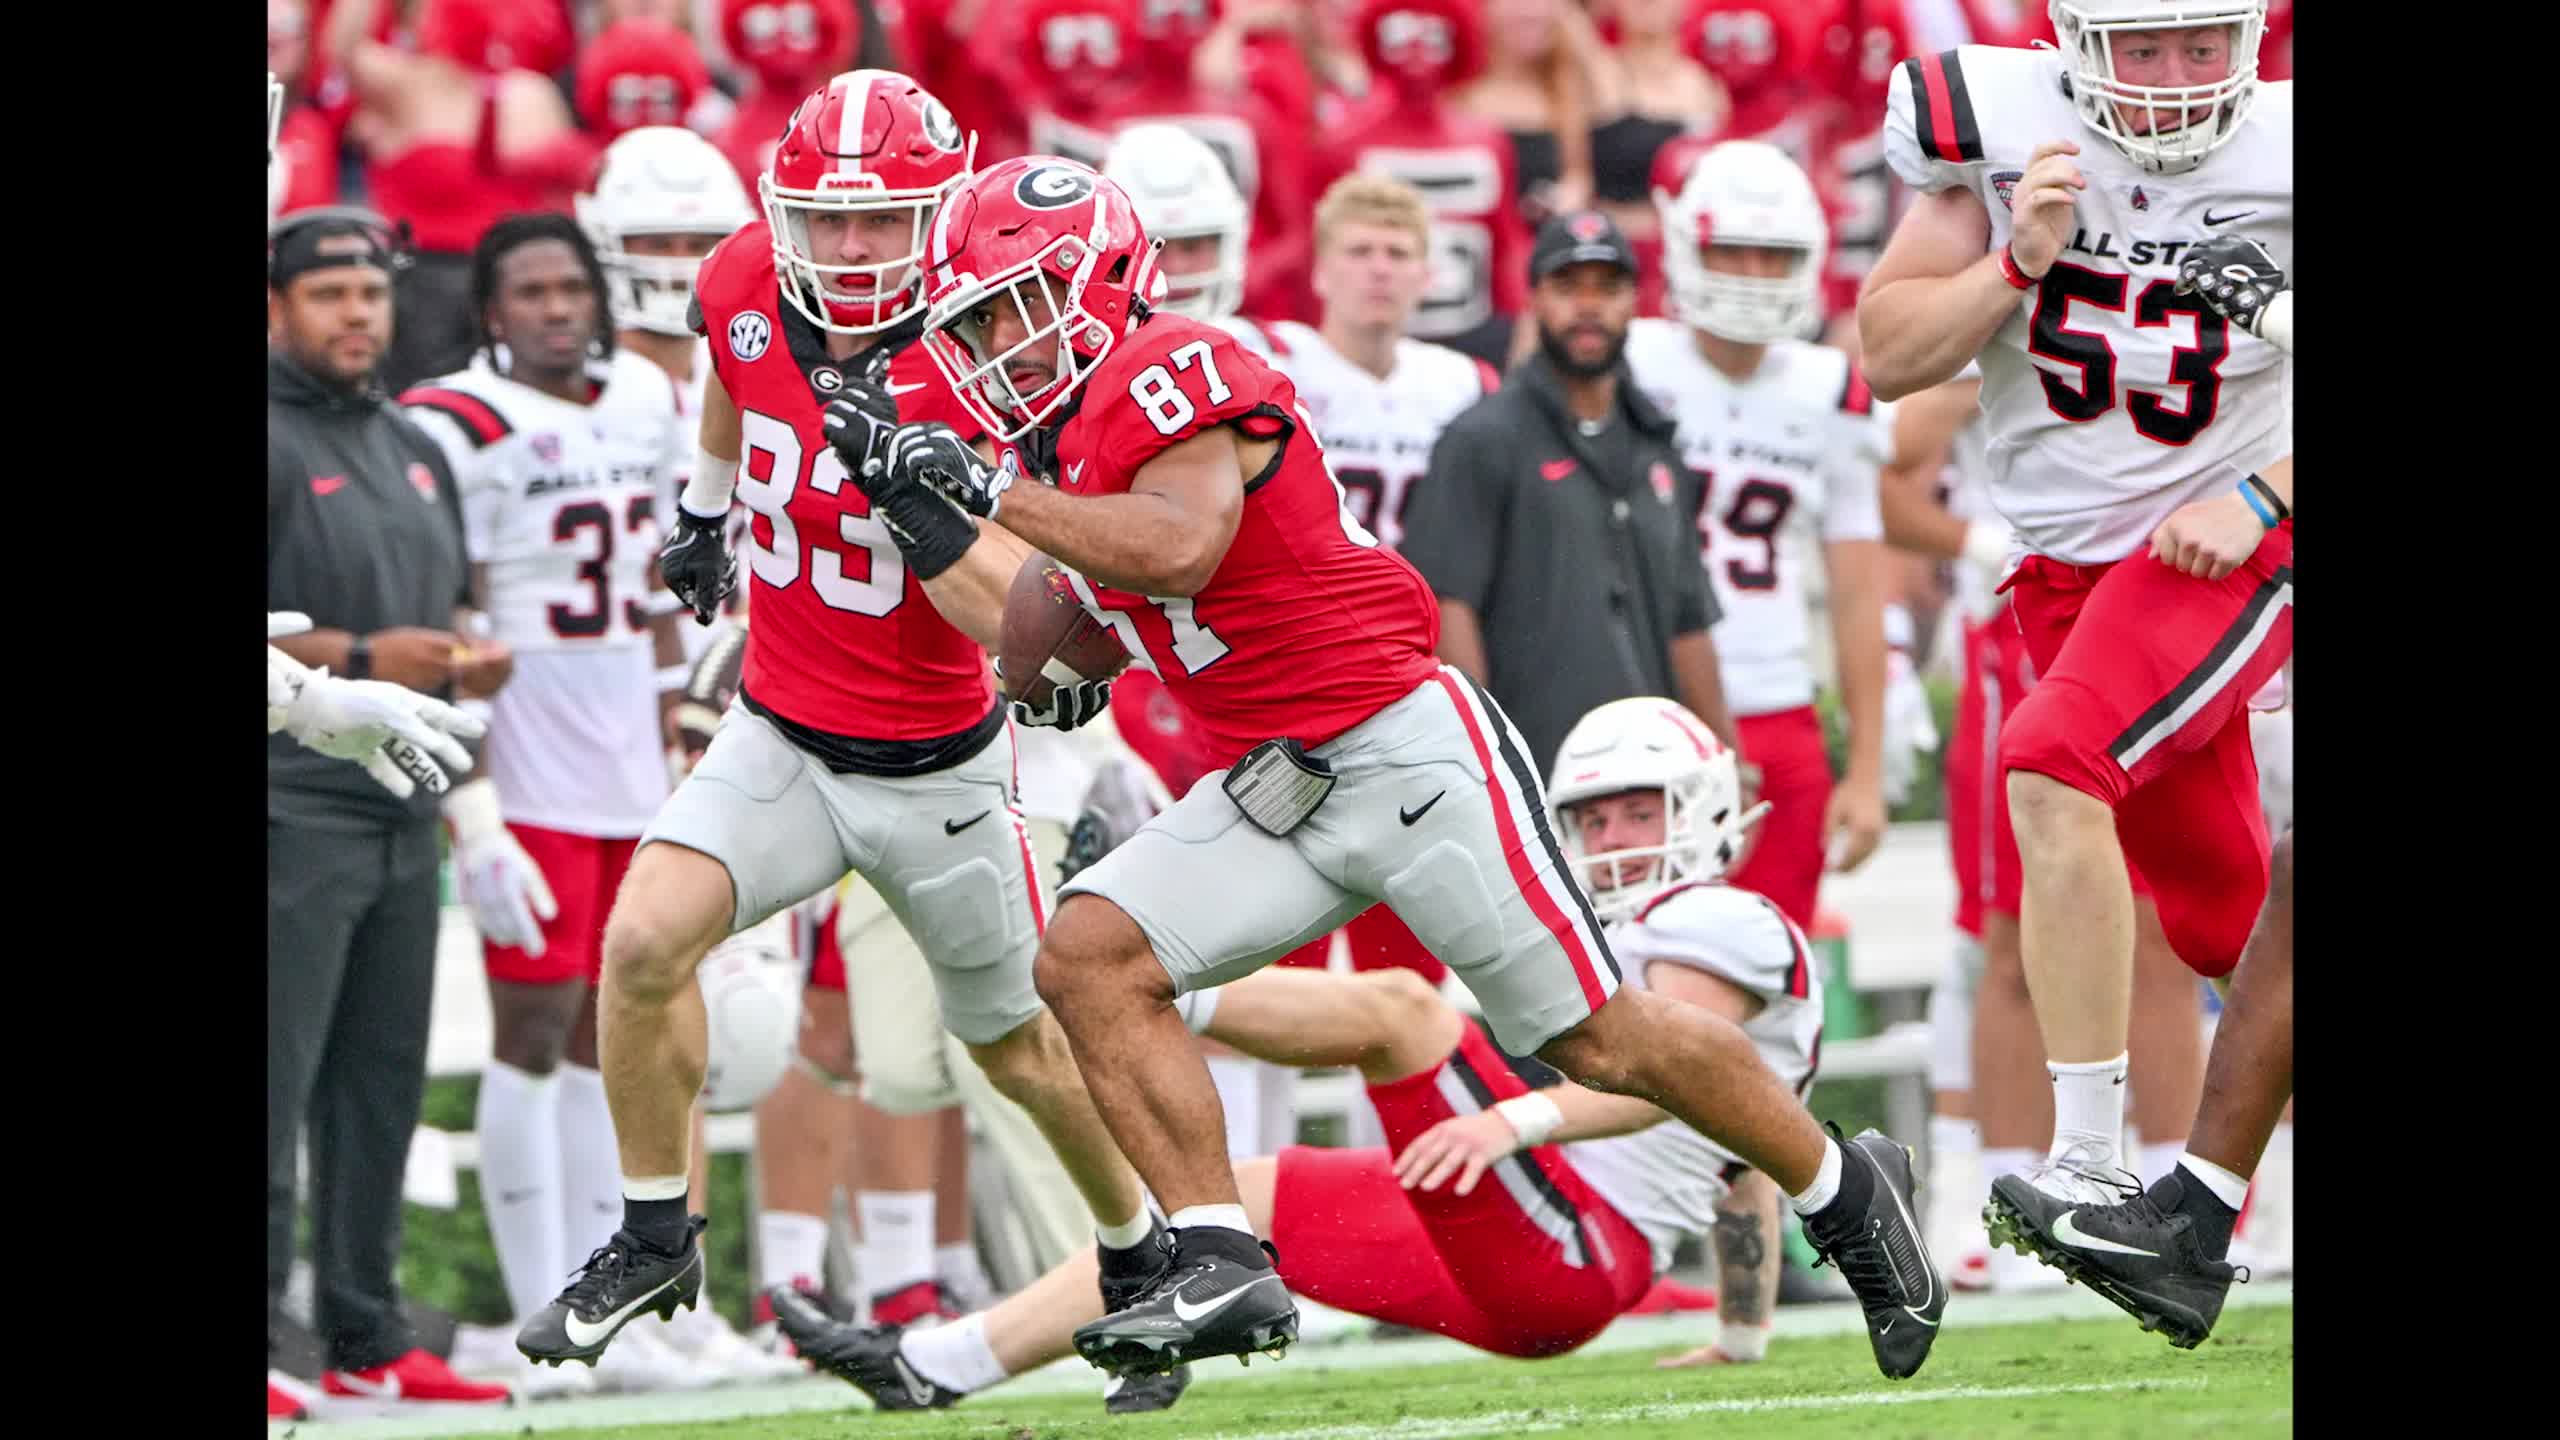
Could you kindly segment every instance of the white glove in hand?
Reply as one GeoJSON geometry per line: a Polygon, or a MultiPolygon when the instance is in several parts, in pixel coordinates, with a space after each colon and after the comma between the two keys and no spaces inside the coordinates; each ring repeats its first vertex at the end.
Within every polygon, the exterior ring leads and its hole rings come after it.
{"type": "Polygon", "coordinates": [[[1902,805],[1917,774],[1921,755],[1935,752],[1940,742],[1927,691],[1908,653],[1895,649],[1887,655],[1887,680],[1883,709],[1883,795],[1889,807],[1902,805]]]}
{"type": "Polygon", "coordinates": [[[485,733],[485,723],[441,701],[384,681],[344,679],[304,667],[271,645],[269,652],[269,726],[290,731],[303,746],[333,758],[357,761],[387,792],[405,800],[423,782],[432,794],[443,794],[451,784],[449,774],[469,770],[472,756],[454,737],[475,738],[485,733]]]}
{"type": "Polygon", "coordinates": [[[463,896],[485,941],[522,949],[530,956],[541,957],[547,948],[539,922],[557,918],[558,908],[543,873],[504,824],[494,783],[484,778],[457,787],[444,803],[444,815],[453,827],[453,856],[463,896]]]}

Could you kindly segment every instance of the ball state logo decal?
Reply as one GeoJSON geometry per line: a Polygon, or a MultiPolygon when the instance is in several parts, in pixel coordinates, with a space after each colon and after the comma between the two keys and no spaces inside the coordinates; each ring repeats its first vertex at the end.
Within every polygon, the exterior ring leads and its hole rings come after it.
{"type": "Polygon", "coordinates": [[[1568,232],[1575,241],[1586,244],[1599,242],[1606,233],[1607,222],[1598,212],[1584,212],[1574,216],[1568,223],[1568,232]]]}
{"type": "Polygon", "coordinates": [[[1657,461],[1651,467],[1649,474],[1650,487],[1660,503],[1668,507],[1673,501],[1673,482],[1671,473],[1666,463],[1657,461]]]}
{"type": "Polygon", "coordinates": [[[734,354],[740,361],[751,362],[759,358],[768,349],[771,338],[771,324],[761,312],[747,311],[735,316],[728,326],[728,340],[734,354]]]}
{"type": "Polygon", "coordinates": [[[407,477],[425,503],[434,504],[438,496],[437,482],[431,469],[421,462],[412,461],[407,468],[407,477]]]}
{"type": "Polygon", "coordinates": [[[2023,178],[2023,172],[2011,170],[1998,172],[1990,176],[1990,184],[1997,199],[2004,208],[2012,207],[2015,186],[2023,178]]]}

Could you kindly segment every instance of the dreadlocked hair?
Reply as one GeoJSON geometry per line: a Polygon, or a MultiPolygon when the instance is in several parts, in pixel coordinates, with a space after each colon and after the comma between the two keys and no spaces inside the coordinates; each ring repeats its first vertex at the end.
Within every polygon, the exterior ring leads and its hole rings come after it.
{"type": "Polygon", "coordinates": [[[595,294],[598,306],[597,345],[600,356],[611,358],[616,343],[608,303],[608,286],[598,255],[583,229],[570,217],[556,213],[520,213],[500,218],[486,230],[473,250],[471,277],[471,314],[475,353],[486,353],[495,366],[497,342],[488,327],[488,312],[497,297],[499,264],[506,255],[519,246],[537,241],[557,240],[571,247],[595,294]]]}

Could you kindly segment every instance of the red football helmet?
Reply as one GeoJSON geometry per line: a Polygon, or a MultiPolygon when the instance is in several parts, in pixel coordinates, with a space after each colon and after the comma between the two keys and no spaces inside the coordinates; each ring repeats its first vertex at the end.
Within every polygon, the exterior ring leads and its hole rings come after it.
{"type": "Polygon", "coordinates": [[[1025,10],[1026,68],[1037,84],[1082,109],[1091,109],[1104,95],[1126,87],[1130,74],[1139,64],[1138,0],[1034,0],[1025,10]]]}
{"type": "Polygon", "coordinates": [[[1187,70],[1191,52],[1216,26],[1223,6],[1220,0],[1139,0],[1137,15],[1137,35],[1149,66],[1180,66],[1187,70]]]}
{"type": "Polygon", "coordinates": [[[1813,37],[1806,34],[1803,7],[1785,0],[1702,0],[1681,23],[1681,35],[1686,52],[1725,84],[1737,112],[1745,110],[1768,93],[1803,76],[1815,63],[1813,37]]]}
{"type": "Polygon", "coordinates": [[[1913,53],[1913,40],[1902,0],[1848,0],[1827,23],[1823,32],[1820,76],[1825,89],[1879,122],[1887,100],[1894,68],[1913,53]]]}
{"type": "Polygon", "coordinates": [[[807,83],[808,77],[832,71],[851,57],[854,16],[851,0],[721,0],[721,34],[728,52],[769,84],[787,88],[807,83]]]}
{"type": "Polygon", "coordinates": [[[1116,183],[1083,165],[1056,156],[1011,159],[970,177],[942,208],[931,237],[932,285],[924,341],[932,359],[970,409],[1000,442],[1011,442],[1056,415],[1145,313],[1143,305],[1162,294],[1154,244],[1146,235],[1131,201],[1116,183]],[[1020,320],[1025,336],[999,351],[990,343],[990,330],[1005,306],[1020,320]],[[1016,372],[1034,377],[1032,384],[1016,383],[1016,372]],[[1055,336],[1053,355],[1038,353],[1055,336]]]}
{"type": "Polygon", "coordinates": [[[1370,69],[1407,93],[1436,93],[1466,82],[1481,70],[1486,56],[1480,0],[1365,0],[1358,15],[1357,30],[1361,51],[1370,69]]]}
{"type": "Polygon", "coordinates": [[[924,309],[926,237],[938,208],[970,172],[974,147],[943,104],[906,75],[884,70],[854,70],[835,77],[799,104],[759,184],[784,297],[810,322],[840,334],[871,334],[897,325],[924,309]],[[892,258],[845,264],[819,258],[812,243],[811,215],[859,215],[904,209],[910,213],[904,250],[892,258]]]}
{"type": "Polygon", "coordinates": [[[598,34],[580,53],[576,82],[576,104],[582,123],[608,141],[642,126],[678,126],[709,84],[706,68],[690,36],[663,21],[636,18],[620,21],[598,34]]]}

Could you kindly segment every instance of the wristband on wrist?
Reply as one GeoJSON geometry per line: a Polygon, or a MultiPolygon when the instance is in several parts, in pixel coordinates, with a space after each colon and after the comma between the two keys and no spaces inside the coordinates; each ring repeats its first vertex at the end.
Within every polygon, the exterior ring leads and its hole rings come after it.
{"type": "Polygon", "coordinates": [[[698,448],[692,473],[679,499],[679,508],[695,519],[708,522],[725,519],[732,500],[740,462],[734,459],[724,460],[698,448]]]}
{"type": "Polygon", "coordinates": [[[2245,481],[2237,487],[2237,492],[2261,522],[2266,529],[2271,530],[2278,524],[2277,518],[2245,481]]]}
{"type": "Polygon", "coordinates": [[[371,679],[373,674],[372,657],[369,637],[360,635],[351,639],[345,669],[345,677],[349,679],[371,679]]]}
{"type": "Polygon", "coordinates": [[[1543,1144],[1563,1122],[1563,1116],[1555,1103],[1544,1094],[1535,1091],[1500,1102],[1494,1108],[1519,1136],[1519,1149],[1530,1149],[1543,1144]]]}
{"type": "Polygon", "coordinates": [[[2291,510],[2269,484],[2253,473],[2243,477],[2242,484],[2253,491],[2274,511],[2278,521],[2291,518],[2291,510]]]}
{"type": "Polygon", "coordinates": [[[2016,262],[2012,248],[2005,244],[1997,254],[1999,268],[2002,277],[2012,288],[2022,291],[2034,289],[2040,283],[2036,278],[2028,276],[2016,262]]]}
{"type": "Polygon", "coordinates": [[[1764,1360],[1775,1325],[1751,1325],[1725,1321],[1720,1324],[1715,1346],[1735,1362],[1754,1363],[1764,1360]]]}

